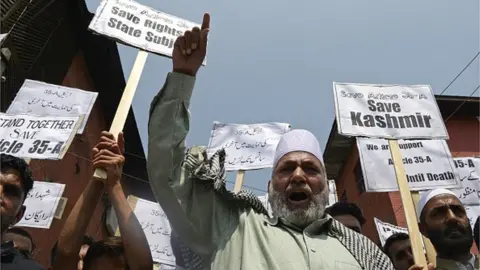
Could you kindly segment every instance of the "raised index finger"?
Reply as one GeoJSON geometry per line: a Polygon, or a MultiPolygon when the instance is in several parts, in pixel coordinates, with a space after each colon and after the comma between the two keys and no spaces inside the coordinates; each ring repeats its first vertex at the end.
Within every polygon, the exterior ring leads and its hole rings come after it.
{"type": "Polygon", "coordinates": [[[205,13],[203,17],[203,21],[202,23],[201,30],[208,29],[210,26],[210,15],[209,13],[205,13]]]}

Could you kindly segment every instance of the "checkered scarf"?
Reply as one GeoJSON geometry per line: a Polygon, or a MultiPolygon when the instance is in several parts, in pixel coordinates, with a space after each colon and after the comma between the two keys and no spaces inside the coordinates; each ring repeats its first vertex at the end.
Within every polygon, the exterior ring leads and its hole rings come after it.
{"type": "MultiPolygon", "coordinates": [[[[260,200],[250,191],[246,190],[242,190],[236,194],[226,189],[226,177],[224,165],[225,159],[225,151],[221,150],[217,152],[209,159],[207,159],[205,148],[201,147],[192,147],[187,153],[184,162],[184,166],[190,178],[196,181],[203,181],[209,185],[213,185],[214,190],[218,193],[228,202],[241,208],[250,208],[258,213],[268,215],[267,211],[260,200]]],[[[336,220],[333,219],[328,233],[342,243],[345,247],[353,256],[364,270],[395,270],[389,258],[370,240],[364,236],[357,233],[352,230],[348,229],[336,220]]],[[[209,269],[209,263],[190,249],[178,238],[172,239],[180,252],[184,265],[186,269],[209,269]]]]}

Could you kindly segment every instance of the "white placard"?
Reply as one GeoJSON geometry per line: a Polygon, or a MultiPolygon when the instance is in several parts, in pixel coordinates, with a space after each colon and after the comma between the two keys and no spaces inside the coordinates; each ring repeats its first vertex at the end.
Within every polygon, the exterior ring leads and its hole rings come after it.
{"type": "Polygon", "coordinates": [[[9,34],[7,33],[3,33],[5,34],[0,34],[0,45],[4,43],[3,42],[7,36],[9,34]]]}
{"type": "Polygon", "coordinates": [[[142,5],[132,0],[103,0],[97,9],[94,17],[89,25],[89,29],[99,34],[107,36],[131,46],[138,48],[142,50],[170,57],[172,56],[173,48],[177,37],[183,35],[186,30],[190,30],[194,27],[200,27],[200,25],[178,17],[155,10],[147,6],[142,5]]]}
{"type": "Polygon", "coordinates": [[[285,123],[270,123],[252,124],[248,125],[244,124],[227,124],[215,122],[211,134],[207,151],[208,156],[211,157],[214,153],[223,148],[225,149],[226,153],[225,169],[228,171],[241,170],[249,170],[265,168],[273,166],[274,154],[278,143],[282,135],[290,130],[290,125],[285,123]]]}
{"type": "Polygon", "coordinates": [[[65,188],[65,184],[35,181],[32,189],[27,195],[24,205],[26,206],[26,210],[21,220],[15,225],[17,226],[49,229],[53,220],[57,208],[65,188]]]}
{"type": "Polygon", "coordinates": [[[7,111],[8,114],[24,114],[47,115],[60,116],[77,115],[84,115],[83,121],[78,131],[79,134],[83,133],[84,128],[86,124],[97,97],[99,93],[86,91],[75,88],[65,87],[27,79],[22,86],[7,111]]]}
{"type": "Polygon", "coordinates": [[[480,205],[480,159],[476,158],[455,158],[454,162],[460,178],[462,189],[452,189],[453,193],[454,192],[464,205],[480,205]]]}
{"type": "Polygon", "coordinates": [[[172,251],[170,239],[171,233],[171,229],[170,224],[165,214],[159,204],[157,203],[141,199],[137,200],[134,212],[141,225],[149,244],[152,256],[154,262],[170,265],[175,265],[175,258],[172,251]]]}
{"type": "Polygon", "coordinates": [[[341,134],[349,136],[361,136],[378,138],[403,139],[411,138],[448,139],[448,134],[430,86],[424,85],[388,85],[333,83],[334,90],[335,108],[338,131],[341,134]]]}
{"type": "Polygon", "coordinates": [[[404,233],[408,234],[408,229],[394,225],[390,224],[391,223],[384,222],[374,217],[374,219],[377,231],[378,232],[382,248],[384,246],[387,239],[394,234],[399,233],[404,233]]]}
{"type": "Polygon", "coordinates": [[[258,197],[267,211],[269,216],[272,217],[273,215],[272,211],[271,206],[268,200],[268,193],[262,196],[258,196],[258,197]]]}
{"type": "Polygon", "coordinates": [[[475,205],[473,206],[465,206],[465,209],[467,213],[467,217],[469,218],[469,222],[473,230],[476,221],[477,219],[480,215],[480,205],[475,205]]]}
{"type": "Polygon", "coordinates": [[[336,189],[336,185],[334,180],[328,180],[329,190],[329,201],[328,206],[330,206],[334,204],[338,201],[337,191],[336,189]]]}
{"type": "Polygon", "coordinates": [[[81,122],[82,117],[74,116],[38,116],[22,114],[16,115],[12,115],[0,113],[0,153],[8,154],[22,158],[39,159],[62,159],[75,135],[81,122]]]}
{"type": "MultiPolygon", "coordinates": [[[[398,142],[400,147],[407,179],[411,191],[427,190],[441,187],[446,188],[457,188],[461,187],[459,177],[454,165],[447,143],[443,140],[399,140],[398,142]]],[[[389,147],[388,140],[380,139],[357,138],[357,144],[366,191],[371,192],[383,192],[398,191],[398,186],[389,147]]]]}

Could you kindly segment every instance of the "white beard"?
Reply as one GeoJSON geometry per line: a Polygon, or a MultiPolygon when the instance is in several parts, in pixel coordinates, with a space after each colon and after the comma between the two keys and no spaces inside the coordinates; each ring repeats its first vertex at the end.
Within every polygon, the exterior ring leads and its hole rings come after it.
{"type": "Polygon", "coordinates": [[[309,205],[306,209],[297,208],[292,210],[288,205],[287,199],[284,193],[279,192],[273,189],[272,185],[270,185],[269,190],[268,199],[272,209],[273,215],[277,217],[281,217],[285,219],[291,223],[303,229],[315,221],[321,219],[324,215],[326,206],[328,205],[329,195],[329,191],[327,184],[324,189],[321,193],[314,195],[309,205]]]}

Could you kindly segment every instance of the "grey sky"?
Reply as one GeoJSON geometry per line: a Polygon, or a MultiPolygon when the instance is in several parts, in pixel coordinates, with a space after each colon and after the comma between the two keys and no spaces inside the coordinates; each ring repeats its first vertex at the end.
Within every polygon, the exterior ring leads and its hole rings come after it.
{"type": "MultiPolygon", "coordinates": [[[[322,146],[326,143],[334,119],[332,88],[332,81],[397,84],[430,84],[436,93],[440,93],[480,49],[480,9],[478,0],[411,0],[393,1],[375,0],[307,1],[295,2],[282,0],[206,1],[170,1],[136,0],[143,4],[162,11],[200,23],[204,12],[211,12],[211,27],[208,52],[208,65],[199,72],[191,106],[191,130],[187,140],[189,146],[207,143],[213,121],[236,123],[251,123],[271,121],[288,122],[295,128],[308,129],[316,135],[322,146]]],[[[144,145],[146,150],[148,110],[151,99],[163,85],[166,75],[171,69],[171,59],[150,54],[134,100],[134,110],[144,145]]],[[[480,64],[478,58],[444,94],[469,96],[480,82],[480,64]]],[[[269,177],[270,169],[246,173],[244,184],[265,190],[269,177]]],[[[124,72],[127,78],[135,60],[137,49],[119,45],[124,72]]],[[[100,0],[86,0],[90,11],[94,12],[100,0]]],[[[230,175],[229,180],[234,182],[234,175],[230,175]]]]}

